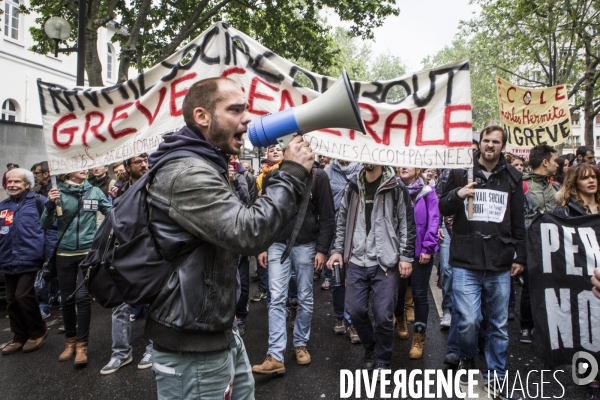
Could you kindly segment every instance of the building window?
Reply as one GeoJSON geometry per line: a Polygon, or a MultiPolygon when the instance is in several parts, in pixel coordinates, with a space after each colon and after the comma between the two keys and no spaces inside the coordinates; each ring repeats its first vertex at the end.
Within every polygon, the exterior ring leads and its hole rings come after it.
{"type": "Polygon", "coordinates": [[[596,115],[595,118],[595,124],[600,124],[600,115],[596,115]]]}
{"type": "Polygon", "coordinates": [[[109,80],[113,80],[114,70],[114,51],[111,45],[109,43],[107,46],[107,79],[109,80]]]}
{"type": "Polygon", "coordinates": [[[12,100],[5,100],[2,106],[2,110],[1,119],[3,120],[12,121],[16,121],[17,119],[17,110],[15,104],[12,100]]]}
{"type": "Polygon", "coordinates": [[[5,0],[4,19],[4,32],[5,36],[15,40],[19,40],[19,29],[20,15],[18,10],[19,6],[19,0],[5,0]]]}
{"type": "Polygon", "coordinates": [[[596,136],[596,147],[600,147],[600,136],[596,136]]]}

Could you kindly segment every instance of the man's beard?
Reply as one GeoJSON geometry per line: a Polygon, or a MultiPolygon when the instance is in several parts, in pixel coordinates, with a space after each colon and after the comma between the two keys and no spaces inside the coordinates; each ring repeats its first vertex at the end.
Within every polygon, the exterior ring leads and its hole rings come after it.
{"type": "Polygon", "coordinates": [[[224,153],[232,155],[237,155],[240,153],[240,149],[232,148],[229,142],[229,136],[230,132],[220,126],[219,122],[215,115],[213,115],[213,120],[211,125],[209,129],[209,136],[212,140],[214,145],[223,151],[224,153]]]}

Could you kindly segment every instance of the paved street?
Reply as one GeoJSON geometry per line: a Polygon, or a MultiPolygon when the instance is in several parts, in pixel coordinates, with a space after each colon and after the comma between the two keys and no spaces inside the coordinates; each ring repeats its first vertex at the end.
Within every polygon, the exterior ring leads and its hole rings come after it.
{"type": "MultiPolygon", "coordinates": [[[[29,354],[18,353],[0,358],[0,400],[47,399],[156,399],[156,388],[151,370],[138,370],[136,366],[142,356],[146,342],[142,337],[144,320],[132,322],[132,339],[134,346],[134,362],[110,376],[100,376],[99,371],[110,358],[110,311],[94,304],[88,366],[83,369],[74,370],[72,362],[59,363],[57,359],[64,346],[64,336],[59,333],[60,312],[56,307],[52,311],[52,317],[48,320],[50,335],[40,350],[29,354]]],[[[335,399],[340,397],[340,368],[353,370],[360,368],[364,352],[361,345],[351,345],[347,337],[333,335],[334,319],[331,315],[332,311],[330,291],[319,290],[320,282],[315,287],[315,307],[310,341],[308,348],[313,362],[308,366],[300,366],[295,363],[290,335],[286,355],[286,376],[279,377],[256,376],[256,399],[335,399]]],[[[408,359],[410,341],[395,338],[392,369],[432,369],[443,368],[442,362],[445,352],[446,332],[439,331],[439,289],[432,283],[437,278],[434,271],[432,278],[431,306],[428,335],[423,359],[414,361],[408,359]]],[[[266,354],[268,333],[266,301],[250,304],[250,313],[244,338],[251,363],[260,363],[266,354]]],[[[524,385],[529,370],[543,370],[543,365],[536,356],[536,345],[524,345],[518,342],[518,322],[513,320],[510,324],[511,344],[509,350],[508,370],[513,373],[519,370],[524,385]]],[[[586,398],[586,388],[572,384],[570,368],[557,376],[565,388],[565,393],[549,373],[544,376],[545,382],[543,396],[547,398],[555,397],[573,400],[582,400],[586,398]]],[[[3,310],[0,314],[0,345],[11,340],[8,318],[3,310]]],[[[535,395],[536,385],[541,381],[539,373],[532,373],[529,386],[531,398],[542,398],[541,392],[535,395]]],[[[482,369],[485,365],[485,358],[480,354],[477,358],[477,365],[482,369]]],[[[488,398],[482,389],[478,389],[479,398],[488,398]]],[[[254,282],[251,286],[251,295],[257,290],[254,282]]]]}

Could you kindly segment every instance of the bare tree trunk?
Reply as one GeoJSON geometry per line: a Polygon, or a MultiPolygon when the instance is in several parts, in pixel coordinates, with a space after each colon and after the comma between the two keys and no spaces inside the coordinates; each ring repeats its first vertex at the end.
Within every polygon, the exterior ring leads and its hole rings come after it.
{"type": "Polygon", "coordinates": [[[135,24],[131,29],[128,41],[121,49],[118,77],[118,82],[125,82],[128,78],[128,71],[131,63],[136,54],[137,45],[140,33],[145,24],[147,15],[150,9],[151,4],[151,0],[144,0],[140,8],[135,24]]]}
{"type": "Polygon", "coordinates": [[[586,55],[585,89],[584,94],[584,116],[585,130],[584,134],[586,146],[593,148],[595,147],[594,140],[594,121],[596,114],[594,111],[594,95],[595,83],[594,79],[598,62],[594,60],[588,55],[586,55]]]}
{"type": "Polygon", "coordinates": [[[96,87],[104,87],[102,75],[102,65],[100,61],[97,47],[98,35],[98,28],[93,26],[91,22],[86,23],[85,65],[85,69],[87,73],[89,86],[96,87]]]}

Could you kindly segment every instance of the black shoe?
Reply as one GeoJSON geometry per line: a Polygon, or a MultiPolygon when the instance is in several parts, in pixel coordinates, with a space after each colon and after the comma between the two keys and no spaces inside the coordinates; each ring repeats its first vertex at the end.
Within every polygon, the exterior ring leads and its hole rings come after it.
{"type": "Polygon", "coordinates": [[[515,315],[514,308],[509,308],[508,311],[508,320],[511,321],[515,320],[515,315]]]}
{"type": "Polygon", "coordinates": [[[458,370],[465,370],[465,374],[461,375],[460,380],[460,384],[465,386],[468,385],[469,378],[468,373],[469,370],[476,370],[475,361],[473,358],[461,358],[458,366],[458,370]]]}
{"type": "Polygon", "coordinates": [[[363,369],[369,370],[370,371],[374,369],[376,364],[375,363],[373,351],[365,350],[365,354],[363,364],[363,369]]]}
{"type": "Polygon", "coordinates": [[[258,279],[258,274],[256,273],[250,275],[250,282],[254,282],[258,281],[259,277],[258,279]]]}
{"type": "Polygon", "coordinates": [[[314,272],[313,277],[313,281],[319,281],[320,279],[321,273],[319,272],[314,272]]]}
{"type": "Polygon", "coordinates": [[[458,366],[460,362],[460,358],[457,356],[453,354],[449,354],[445,356],[443,363],[449,366],[454,369],[454,368],[458,367],[458,366]]]}
{"type": "Polygon", "coordinates": [[[533,340],[532,338],[533,334],[533,329],[522,329],[519,338],[520,343],[531,344],[533,340]]]}
{"type": "Polygon", "coordinates": [[[518,390],[511,393],[512,389],[509,381],[503,378],[493,379],[490,376],[490,379],[484,379],[484,386],[488,393],[489,397],[494,399],[507,400],[522,400],[523,397],[520,395],[518,390]]]}

